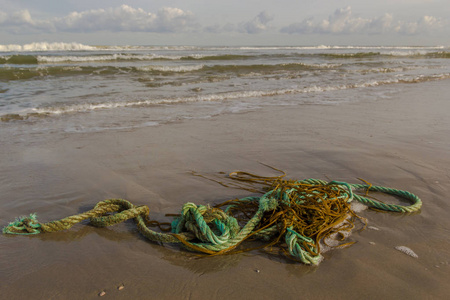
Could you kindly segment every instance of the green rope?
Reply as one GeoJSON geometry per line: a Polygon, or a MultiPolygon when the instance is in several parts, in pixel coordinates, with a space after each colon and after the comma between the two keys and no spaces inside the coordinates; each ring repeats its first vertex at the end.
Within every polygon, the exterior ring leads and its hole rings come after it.
{"type": "Polygon", "coordinates": [[[171,224],[171,232],[160,232],[152,230],[149,226],[161,224],[149,219],[149,208],[145,206],[136,206],[124,199],[110,199],[99,202],[93,209],[82,213],[46,223],[38,222],[35,214],[18,218],[3,228],[3,234],[30,235],[66,230],[86,219],[95,227],[105,227],[120,223],[129,219],[133,219],[140,233],[151,241],[166,243],[181,243],[190,250],[213,255],[230,252],[247,239],[259,239],[272,245],[284,242],[291,257],[306,264],[317,265],[322,259],[319,247],[319,241],[339,230],[334,228],[345,220],[349,214],[353,214],[348,203],[355,200],[378,210],[405,213],[419,212],[422,202],[418,197],[410,192],[368,184],[352,184],[336,181],[328,182],[316,179],[307,179],[299,181],[291,181],[281,180],[281,177],[262,177],[243,172],[246,178],[232,178],[237,172],[230,174],[231,179],[245,180],[272,186],[269,190],[260,197],[249,197],[228,201],[215,207],[187,203],[182,206],[181,213],[171,224]],[[388,204],[353,193],[354,190],[374,191],[384,193],[409,200],[412,204],[408,206],[388,204]],[[219,206],[226,206],[223,211],[219,206]]]}

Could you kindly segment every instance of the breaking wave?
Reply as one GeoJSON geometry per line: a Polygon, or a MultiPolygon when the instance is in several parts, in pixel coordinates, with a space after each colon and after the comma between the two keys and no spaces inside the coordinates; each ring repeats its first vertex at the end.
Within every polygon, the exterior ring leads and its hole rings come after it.
{"type": "MultiPolygon", "coordinates": [[[[231,73],[239,76],[243,76],[248,73],[255,74],[259,72],[265,74],[274,74],[281,71],[288,72],[306,70],[326,70],[340,67],[342,64],[329,64],[325,63],[319,64],[293,63],[276,64],[238,65],[208,65],[198,64],[191,64],[156,65],[132,66],[124,66],[102,65],[98,66],[92,65],[38,65],[30,67],[11,67],[7,66],[0,69],[0,80],[19,80],[49,76],[71,76],[97,74],[127,74],[129,75],[143,73],[150,73],[169,75],[175,73],[182,73],[204,71],[210,75],[215,74],[231,73]]],[[[14,61],[19,61],[21,65],[28,61],[28,66],[36,63],[32,56],[27,56],[19,55],[8,59],[9,64],[13,64],[14,61]]]]}
{"type": "Polygon", "coordinates": [[[317,57],[343,59],[373,58],[386,56],[387,57],[420,57],[432,59],[435,58],[450,58],[450,51],[443,51],[431,52],[423,50],[415,51],[396,51],[374,52],[327,53],[322,52],[318,53],[277,53],[260,55],[245,54],[240,55],[232,54],[224,54],[208,55],[199,53],[195,54],[183,55],[176,54],[164,55],[153,53],[104,53],[94,54],[91,52],[77,52],[72,55],[51,54],[51,55],[16,54],[0,55],[0,65],[5,64],[14,64],[18,65],[23,64],[49,64],[72,63],[112,62],[129,61],[127,62],[138,61],[232,61],[236,61],[260,59],[299,59],[311,57],[317,57]]]}
{"type": "Polygon", "coordinates": [[[30,52],[51,51],[89,51],[96,50],[96,47],[73,42],[72,43],[54,42],[56,43],[38,42],[22,45],[13,44],[5,45],[0,45],[0,52],[30,52]]]}
{"type": "Polygon", "coordinates": [[[444,49],[444,46],[360,46],[338,46],[328,45],[306,46],[283,46],[235,47],[211,47],[189,46],[158,46],[110,45],[89,45],[73,42],[69,43],[59,42],[36,42],[22,45],[14,44],[0,45],[0,52],[30,52],[53,51],[142,51],[153,50],[157,51],[164,50],[178,51],[195,50],[203,50],[207,49],[216,50],[369,50],[373,49],[382,50],[416,50],[420,49],[427,50],[435,50],[444,49]]]}
{"type": "Polygon", "coordinates": [[[450,73],[446,73],[438,76],[422,76],[406,79],[393,79],[381,81],[370,81],[362,83],[341,85],[313,86],[301,88],[250,91],[227,92],[216,94],[201,95],[197,96],[160,99],[149,99],[133,101],[106,102],[96,103],[70,104],[72,105],[35,108],[31,112],[24,115],[16,114],[2,116],[2,121],[21,120],[27,119],[30,117],[38,117],[71,113],[75,113],[88,112],[101,109],[108,109],[132,107],[142,107],[166,104],[180,104],[200,102],[207,102],[228,101],[238,99],[275,96],[280,96],[290,94],[315,93],[327,92],[340,90],[375,87],[377,86],[402,83],[407,84],[446,79],[450,79],[450,73]]]}

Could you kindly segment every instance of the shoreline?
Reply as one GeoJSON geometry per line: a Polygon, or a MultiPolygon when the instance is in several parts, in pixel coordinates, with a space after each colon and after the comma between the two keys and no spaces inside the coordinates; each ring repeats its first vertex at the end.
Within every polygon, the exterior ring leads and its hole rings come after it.
{"type": "Polygon", "coordinates": [[[152,216],[162,222],[165,213],[177,212],[186,201],[198,204],[215,203],[235,197],[247,196],[249,192],[223,187],[216,183],[190,175],[190,171],[211,174],[241,170],[263,175],[274,175],[273,171],[258,162],[264,163],[285,171],[289,179],[315,178],[356,182],[358,176],[376,185],[388,186],[417,194],[423,201],[422,213],[413,215],[384,214],[367,211],[361,212],[377,230],[356,231],[351,238],[356,244],[349,248],[330,251],[318,268],[307,267],[261,251],[201,259],[176,247],[149,243],[137,234],[131,221],[103,230],[80,224],[68,231],[30,238],[1,236],[0,243],[6,258],[1,260],[0,287],[4,296],[11,299],[34,296],[39,299],[91,299],[104,289],[107,295],[121,299],[153,297],[159,299],[206,298],[294,298],[301,293],[307,298],[409,298],[413,299],[440,298],[448,294],[450,243],[447,238],[450,222],[447,218],[450,171],[450,123],[449,80],[441,80],[408,87],[388,98],[331,105],[311,105],[264,107],[258,111],[226,115],[138,129],[109,132],[58,134],[30,142],[24,141],[2,145],[1,158],[0,192],[5,196],[0,203],[0,221],[5,224],[20,215],[37,212],[40,221],[45,222],[81,212],[108,198],[124,198],[135,204],[149,205],[152,216]],[[395,246],[408,246],[420,256],[417,260],[396,250],[395,246]],[[121,292],[116,289],[121,283],[126,287],[121,292]]]}

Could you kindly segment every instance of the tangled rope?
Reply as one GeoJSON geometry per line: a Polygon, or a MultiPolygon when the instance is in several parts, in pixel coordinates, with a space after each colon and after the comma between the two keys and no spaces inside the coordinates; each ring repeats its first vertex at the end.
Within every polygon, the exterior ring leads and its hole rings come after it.
{"type": "Polygon", "coordinates": [[[2,229],[4,234],[30,235],[65,230],[88,218],[93,226],[106,227],[130,219],[134,220],[140,233],[151,241],[166,243],[180,243],[190,250],[211,255],[217,255],[233,252],[244,240],[258,240],[263,242],[263,247],[276,246],[284,251],[289,257],[306,264],[317,265],[322,259],[320,252],[320,241],[324,242],[334,234],[345,231],[351,231],[354,227],[354,221],[361,218],[351,209],[350,204],[354,199],[377,210],[406,213],[416,212],[421,209],[422,202],[417,196],[406,191],[366,184],[352,184],[336,181],[328,182],[316,179],[309,179],[297,181],[282,179],[285,175],[273,177],[264,177],[244,172],[233,172],[228,176],[233,180],[266,186],[266,191],[261,197],[249,197],[227,201],[213,207],[188,203],[184,204],[179,215],[170,223],[161,223],[149,220],[149,209],[146,205],[136,206],[124,199],[110,199],[99,202],[93,209],[83,213],[46,223],[38,222],[35,214],[18,218],[2,229]],[[412,204],[408,206],[384,203],[368,198],[369,191],[381,192],[409,200],[412,204]],[[365,196],[353,193],[355,189],[365,190],[365,196]],[[151,226],[158,226],[162,232],[151,230],[151,226]]]}

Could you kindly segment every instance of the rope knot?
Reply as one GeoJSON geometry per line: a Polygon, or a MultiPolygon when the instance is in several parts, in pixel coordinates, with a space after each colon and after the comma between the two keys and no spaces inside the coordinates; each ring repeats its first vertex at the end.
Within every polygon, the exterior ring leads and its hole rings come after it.
{"type": "Polygon", "coordinates": [[[6,226],[3,229],[3,233],[7,234],[24,235],[28,235],[37,234],[41,233],[40,228],[41,228],[41,224],[37,221],[37,217],[36,214],[31,214],[27,217],[23,216],[22,217],[18,217],[15,221],[11,222],[6,226]]]}

